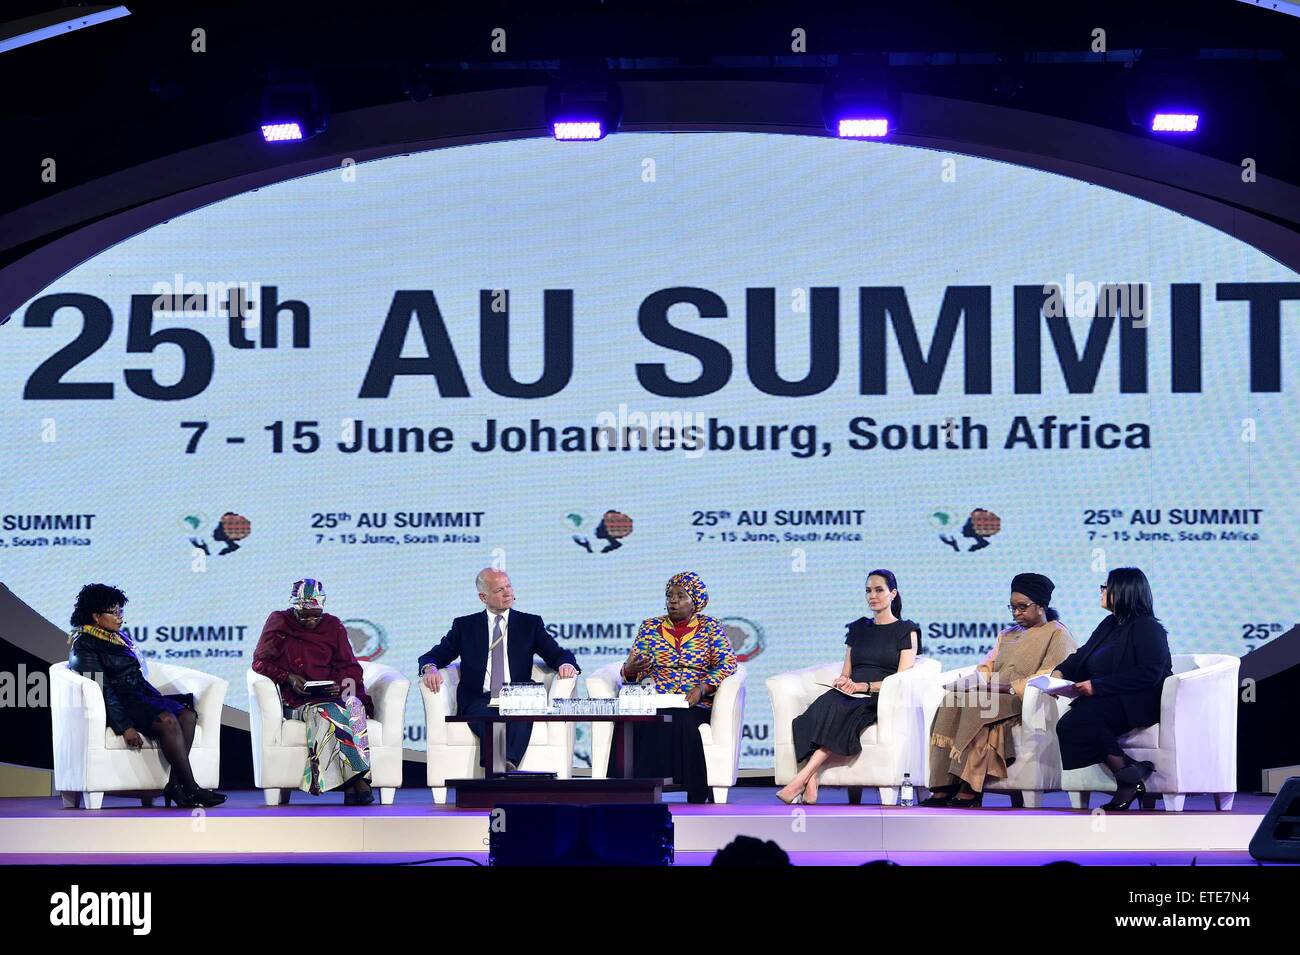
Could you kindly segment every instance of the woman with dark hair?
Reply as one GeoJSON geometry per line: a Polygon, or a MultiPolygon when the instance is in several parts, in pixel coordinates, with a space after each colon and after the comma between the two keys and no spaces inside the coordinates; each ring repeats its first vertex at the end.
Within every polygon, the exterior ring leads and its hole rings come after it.
{"type": "Polygon", "coordinates": [[[146,680],[143,665],[130,638],[121,631],[127,597],[120,589],[102,584],[89,584],[80,589],[71,618],[69,669],[102,682],[107,722],[113,731],[122,736],[127,746],[138,751],[144,744],[143,735],[156,740],[170,768],[169,780],[163,791],[165,805],[175,804],[186,808],[218,806],[226,800],[226,795],[197,786],[188,758],[198,723],[192,694],[164,695],[146,680]]]}
{"type": "Polygon", "coordinates": [[[1113,800],[1101,808],[1109,811],[1125,809],[1145,793],[1145,781],[1154,770],[1153,762],[1132,760],[1119,746],[1118,737],[1159,721],[1163,682],[1172,672],[1167,632],[1154,615],[1151,586],[1140,568],[1114,568],[1101,586],[1100,604],[1111,613],[1100,623],[1084,646],[1061,663],[1056,675],[1074,682],[1074,687],[1057,694],[1075,700],[1056,725],[1064,770],[1105,763],[1114,775],[1118,786],[1113,800]]]}
{"type": "Polygon", "coordinates": [[[981,805],[986,779],[1008,777],[1007,767],[1015,760],[1012,730],[1020,722],[1023,697],[1028,679],[1051,673],[1077,646],[1050,603],[1055,584],[1043,574],[1021,573],[1012,579],[1009,607],[1016,625],[998,634],[997,641],[971,678],[950,685],[931,727],[929,785],[932,795],[921,805],[969,808],[981,805]]]}
{"type": "Polygon", "coordinates": [[[783,802],[816,804],[819,778],[823,765],[833,757],[853,759],[861,752],[861,734],[877,720],[877,695],[886,677],[910,669],[921,650],[919,624],[900,618],[902,604],[895,575],[886,569],[871,570],[866,582],[866,598],[873,615],[870,619],[864,616],[847,625],[846,648],[842,670],[830,689],[817,698],[792,724],[796,762],[806,762],[794,779],[776,794],[783,802]]]}

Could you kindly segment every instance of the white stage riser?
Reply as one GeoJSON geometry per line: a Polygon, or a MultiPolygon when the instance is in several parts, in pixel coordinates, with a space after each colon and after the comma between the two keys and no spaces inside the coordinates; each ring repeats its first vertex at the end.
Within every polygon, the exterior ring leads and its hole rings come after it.
{"type": "MultiPolygon", "coordinates": [[[[1263,816],[1238,813],[1173,814],[993,813],[864,809],[860,812],[801,810],[797,806],[786,813],[682,815],[674,817],[677,851],[717,851],[739,834],[774,840],[789,852],[1044,852],[1245,851],[1263,816]]],[[[5,853],[114,853],[245,854],[426,852],[430,853],[487,852],[489,819],[485,813],[448,813],[428,818],[397,816],[358,818],[285,816],[280,819],[213,815],[139,819],[71,815],[67,818],[0,819],[0,845],[5,853]]]]}

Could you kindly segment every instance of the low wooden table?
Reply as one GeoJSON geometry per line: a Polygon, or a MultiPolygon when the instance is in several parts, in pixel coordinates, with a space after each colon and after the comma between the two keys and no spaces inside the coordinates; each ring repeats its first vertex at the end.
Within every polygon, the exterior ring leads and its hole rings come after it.
{"type": "Polygon", "coordinates": [[[455,805],[460,808],[485,808],[514,803],[555,803],[578,804],[611,803],[661,803],[663,779],[633,777],[633,728],[635,724],[671,721],[673,710],[665,709],[654,714],[636,715],[610,714],[528,714],[448,715],[446,722],[487,723],[487,730],[479,737],[484,766],[484,778],[448,780],[447,784],[456,790],[455,805]],[[515,722],[605,722],[615,724],[608,779],[575,778],[567,780],[535,776],[497,773],[494,768],[493,724],[515,722]]]}

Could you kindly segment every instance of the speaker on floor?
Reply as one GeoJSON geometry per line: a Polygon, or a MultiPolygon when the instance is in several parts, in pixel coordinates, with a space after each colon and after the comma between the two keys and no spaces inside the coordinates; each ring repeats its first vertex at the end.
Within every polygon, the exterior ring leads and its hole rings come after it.
{"type": "Polygon", "coordinates": [[[1261,861],[1300,862],[1300,777],[1290,777],[1283,784],[1249,844],[1249,852],[1252,858],[1261,861]]]}
{"type": "Polygon", "coordinates": [[[518,866],[658,866],[671,865],[674,857],[674,829],[671,813],[666,805],[578,805],[514,804],[494,808],[489,819],[489,865],[518,866]]]}

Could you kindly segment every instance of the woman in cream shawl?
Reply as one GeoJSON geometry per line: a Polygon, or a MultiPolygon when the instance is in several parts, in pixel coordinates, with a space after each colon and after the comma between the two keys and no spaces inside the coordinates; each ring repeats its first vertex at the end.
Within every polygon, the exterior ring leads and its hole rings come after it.
{"type": "Polygon", "coordinates": [[[978,666],[975,677],[950,686],[931,726],[929,787],[933,795],[922,805],[968,807],[980,805],[987,778],[1006,778],[1008,765],[1015,759],[1011,730],[1019,723],[1026,682],[1036,676],[1049,674],[1077,648],[1071,635],[1049,604],[1055,584],[1044,575],[1029,573],[1017,575],[1012,581],[1010,609],[1017,625],[999,634],[994,647],[978,666]]]}

